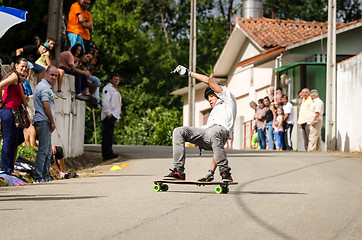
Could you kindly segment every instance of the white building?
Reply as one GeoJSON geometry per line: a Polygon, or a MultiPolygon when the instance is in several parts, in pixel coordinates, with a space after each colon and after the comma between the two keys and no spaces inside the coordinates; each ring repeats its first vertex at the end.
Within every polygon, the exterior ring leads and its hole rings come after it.
{"type": "MultiPolygon", "coordinates": [[[[289,99],[295,102],[298,90],[305,87],[312,88],[324,86],[319,92],[325,92],[325,70],[321,69],[310,73],[307,66],[319,63],[321,66],[325,65],[326,53],[327,23],[256,18],[237,19],[234,29],[223,50],[214,66],[211,77],[218,82],[225,85],[235,96],[237,100],[237,118],[235,126],[233,149],[240,149],[248,148],[249,144],[251,124],[248,122],[253,119],[254,112],[249,106],[249,101],[255,101],[268,95],[266,91],[270,86],[281,86],[280,77],[282,73],[287,72],[291,81],[289,99]]],[[[346,23],[337,23],[337,63],[362,51],[360,40],[362,36],[362,20],[346,23]]],[[[195,115],[195,125],[199,127],[206,123],[208,115],[211,110],[208,102],[204,100],[203,95],[206,85],[199,82],[196,86],[195,115]]],[[[184,125],[187,125],[189,103],[188,102],[188,87],[171,92],[176,95],[182,95],[184,100],[183,109],[184,125]]],[[[298,149],[298,129],[294,126],[293,133],[293,143],[294,149],[298,149]]],[[[288,87],[284,86],[283,92],[288,93],[288,87]]]]}

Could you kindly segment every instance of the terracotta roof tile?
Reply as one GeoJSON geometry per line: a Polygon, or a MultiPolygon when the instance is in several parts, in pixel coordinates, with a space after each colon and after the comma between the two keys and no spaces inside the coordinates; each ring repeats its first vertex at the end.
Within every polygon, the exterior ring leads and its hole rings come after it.
{"type": "MultiPolygon", "coordinates": [[[[262,18],[244,18],[238,20],[239,25],[261,48],[268,49],[278,47],[284,47],[319,35],[327,33],[328,23],[326,22],[313,22],[290,20],[285,20],[262,18]]],[[[362,21],[362,19],[347,23],[337,23],[337,29],[357,23],[362,21]]]]}

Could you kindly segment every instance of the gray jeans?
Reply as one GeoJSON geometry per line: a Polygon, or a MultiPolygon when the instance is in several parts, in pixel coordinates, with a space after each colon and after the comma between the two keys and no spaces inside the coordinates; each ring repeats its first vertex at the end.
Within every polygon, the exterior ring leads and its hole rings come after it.
{"type": "Polygon", "coordinates": [[[226,171],[230,171],[230,167],[228,165],[228,161],[225,150],[224,146],[229,136],[229,132],[223,127],[219,125],[215,125],[211,127],[206,129],[194,127],[190,127],[186,126],[174,129],[173,134],[173,153],[174,167],[180,170],[180,171],[184,171],[185,159],[185,142],[189,142],[197,145],[205,150],[212,150],[215,157],[216,163],[219,168],[220,173],[226,171]]]}

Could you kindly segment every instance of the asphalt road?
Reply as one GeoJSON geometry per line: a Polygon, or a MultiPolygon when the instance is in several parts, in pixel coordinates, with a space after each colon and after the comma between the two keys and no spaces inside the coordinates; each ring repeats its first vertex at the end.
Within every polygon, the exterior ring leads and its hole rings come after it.
{"type": "MultiPolygon", "coordinates": [[[[103,173],[97,176],[49,182],[45,184],[0,188],[0,239],[103,239],[107,240],[116,239],[188,239],[304,239],[362,239],[362,160],[329,153],[240,151],[228,151],[233,178],[240,184],[231,186],[229,194],[214,194],[214,186],[170,185],[167,192],[153,192],[153,180],[158,179],[167,174],[172,166],[172,147],[130,146],[115,146],[115,152],[122,154],[123,158],[117,164],[127,163],[131,166],[118,171],[109,171],[110,167],[116,163],[94,167],[94,171],[103,173]]],[[[198,179],[210,167],[212,153],[206,152],[199,158],[196,148],[188,148],[186,170],[188,180],[198,179]]],[[[86,146],[87,150],[96,150],[100,147],[86,146]]]]}

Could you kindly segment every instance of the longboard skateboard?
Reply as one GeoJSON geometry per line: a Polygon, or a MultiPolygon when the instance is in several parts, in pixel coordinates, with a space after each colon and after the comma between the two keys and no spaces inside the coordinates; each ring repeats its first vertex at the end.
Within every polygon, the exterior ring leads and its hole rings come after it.
{"type": "Polygon", "coordinates": [[[195,181],[175,180],[153,180],[154,184],[155,184],[153,188],[155,192],[163,191],[167,191],[169,188],[167,184],[184,184],[201,186],[210,185],[220,185],[215,188],[215,193],[220,194],[227,194],[229,191],[229,185],[235,185],[239,183],[237,182],[227,182],[207,181],[195,181]]]}

